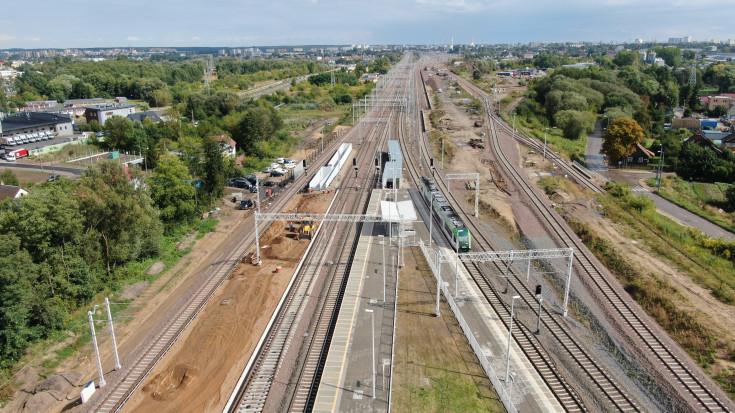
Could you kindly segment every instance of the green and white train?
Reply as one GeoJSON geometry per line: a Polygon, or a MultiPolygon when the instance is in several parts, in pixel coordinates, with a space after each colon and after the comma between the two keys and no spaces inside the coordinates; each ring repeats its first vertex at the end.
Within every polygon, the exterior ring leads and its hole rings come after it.
{"type": "Polygon", "coordinates": [[[457,249],[461,252],[468,252],[471,248],[471,233],[462,220],[452,207],[438,188],[431,177],[421,177],[422,189],[422,194],[428,206],[431,202],[431,207],[434,217],[434,225],[439,225],[455,250],[457,249]]]}

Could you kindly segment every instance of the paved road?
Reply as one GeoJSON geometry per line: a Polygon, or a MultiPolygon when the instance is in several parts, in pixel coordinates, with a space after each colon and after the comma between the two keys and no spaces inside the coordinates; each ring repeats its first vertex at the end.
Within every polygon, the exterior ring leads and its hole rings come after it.
{"type": "Polygon", "coordinates": [[[63,172],[65,176],[68,174],[77,177],[84,173],[86,170],[86,168],[82,168],[62,166],[55,165],[51,166],[49,165],[43,166],[36,164],[27,164],[14,162],[0,161],[0,168],[19,169],[32,169],[44,172],[51,173],[57,173],[63,172]]]}
{"type": "Polygon", "coordinates": [[[588,136],[585,158],[589,169],[596,171],[612,181],[620,181],[629,183],[633,191],[642,193],[652,198],[659,211],[684,225],[697,229],[711,237],[735,240],[734,234],[680,207],[657,195],[639,184],[640,180],[656,176],[653,172],[634,170],[616,169],[610,171],[599,153],[602,142],[602,133],[601,124],[597,123],[594,132],[588,136]]]}
{"type": "Polygon", "coordinates": [[[602,143],[602,130],[601,125],[599,122],[595,124],[595,129],[590,136],[589,134],[585,155],[585,159],[588,169],[595,171],[603,171],[607,169],[607,165],[605,164],[603,155],[600,154],[602,143]]]}

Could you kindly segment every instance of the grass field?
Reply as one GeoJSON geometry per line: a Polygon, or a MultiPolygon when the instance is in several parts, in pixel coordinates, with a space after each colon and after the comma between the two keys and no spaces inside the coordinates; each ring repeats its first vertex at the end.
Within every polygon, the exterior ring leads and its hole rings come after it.
{"type": "MultiPolygon", "coordinates": [[[[664,178],[657,193],[664,198],[732,232],[735,232],[735,214],[722,210],[726,200],[725,192],[730,185],[723,183],[708,183],[690,182],[677,178],[664,178]]],[[[656,186],[656,179],[649,179],[648,184],[652,186],[656,186]]]]}
{"type": "Polygon", "coordinates": [[[434,317],[436,284],[422,255],[418,248],[410,248],[406,258],[406,265],[400,275],[394,377],[392,392],[392,410],[396,412],[501,412],[505,411],[483,370],[473,353],[449,307],[443,302],[440,318],[434,317]]]}

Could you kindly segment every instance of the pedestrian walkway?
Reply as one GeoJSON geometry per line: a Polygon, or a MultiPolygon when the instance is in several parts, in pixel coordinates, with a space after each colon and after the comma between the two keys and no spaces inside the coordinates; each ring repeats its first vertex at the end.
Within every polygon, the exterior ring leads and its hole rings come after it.
{"type": "Polygon", "coordinates": [[[632,193],[633,192],[636,192],[647,193],[651,191],[647,189],[640,185],[638,185],[636,186],[631,188],[632,193]]]}

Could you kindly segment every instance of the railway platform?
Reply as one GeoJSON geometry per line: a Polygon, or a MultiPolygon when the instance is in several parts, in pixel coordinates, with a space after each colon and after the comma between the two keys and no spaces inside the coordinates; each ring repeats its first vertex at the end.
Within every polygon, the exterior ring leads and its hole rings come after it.
{"type": "MultiPolygon", "coordinates": [[[[508,329],[484,297],[478,287],[472,280],[464,267],[459,265],[458,291],[454,296],[465,320],[472,330],[494,370],[502,381],[505,377],[505,368],[508,339],[508,329]]],[[[519,411],[550,412],[563,412],[563,408],[552,392],[534,368],[532,363],[520,350],[514,342],[511,347],[510,370],[515,375],[512,394],[514,404],[519,411]]],[[[411,191],[415,206],[424,222],[414,225],[418,238],[429,240],[429,229],[424,223],[429,221],[428,210],[420,199],[420,193],[411,191]]],[[[440,248],[444,254],[451,256],[456,253],[451,249],[439,230],[433,227],[434,248],[440,248]]],[[[454,292],[454,264],[445,263],[442,272],[443,282],[448,282],[450,291],[454,292]]],[[[516,311],[533,311],[533,309],[516,307],[516,311]]],[[[514,338],[518,327],[517,323],[514,327],[514,338]]],[[[512,294],[507,294],[509,301],[512,294]]]]}
{"type": "MultiPolygon", "coordinates": [[[[357,411],[388,411],[388,406],[393,330],[395,315],[396,269],[392,262],[397,259],[397,236],[392,243],[388,242],[388,226],[381,223],[366,223],[363,227],[357,247],[328,355],[314,405],[314,412],[357,411]],[[371,364],[373,358],[371,342],[374,329],[375,366],[375,387],[373,383],[371,364]],[[383,249],[385,253],[385,302],[383,292],[383,249]]],[[[380,214],[380,200],[392,199],[392,191],[376,189],[372,192],[367,214],[380,214]]],[[[400,191],[398,200],[410,200],[404,190],[400,191]]]]}

